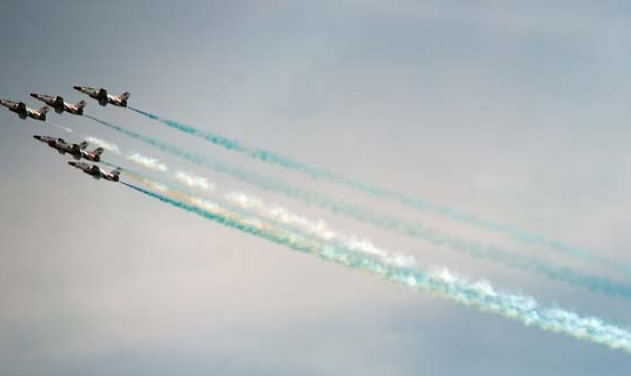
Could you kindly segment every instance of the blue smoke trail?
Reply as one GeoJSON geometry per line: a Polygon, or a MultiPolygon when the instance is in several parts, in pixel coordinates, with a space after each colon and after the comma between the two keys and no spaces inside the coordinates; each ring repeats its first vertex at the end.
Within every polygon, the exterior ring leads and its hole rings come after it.
{"type": "Polygon", "coordinates": [[[471,282],[455,275],[445,269],[427,273],[417,268],[396,266],[366,257],[358,252],[324,243],[306,240],[299,234],[254,225],[237,215],[228,216],[205,210],[197,206],[126,183],[121,183],[132,189],[160,201],[218,223],[290,248],[355,270],[367,272],[389,281],[408,286],[415,290],[422,291],[438,297],[486,312],[497,314],[516,321],[551,332],[560,333],[576,338],[631,353],[631,333],[619,327],[593,317],[581,317],[576,313],[558,308],[543,308],[532,298],[524,296],[503,293],[496,290],[487,282],[471,282]]]}
{"type": "Polygon", "coordinates": [[[408,236],[428,241],[437,245],[444,245],[474,257],[486,258],[514,268],[535,273],[551,279],[564,282],[596,292],[600,292],[612,296],[631,300],[631,286],[627,284],[616,282],[608,278],[579,272],[568,267],[559,267],[551,265],[530,257],[526,257],[506,249],[466,240],[437,231],[431,228],[411,223],[337,200],[325,195],[313,193],[288,184],[284,182],[232,167],[202,155],[191,153],[175,146],[93,117],[84,115],[94,121],[116,131],[143,142],[160,150],[182,158],[203,167],[227,174],[241,181],[256,185],[261,188],[301,200],[307,204],[329,210],[334,213],[348,216],[361,221],[366,222],[384,229],[398,232],[408,236]]]}
{"type": "Polygon", "coordinates": [[[342,184],[376,197],[393,199],[407,206],[437,214],[455,220],[471,224],[481,228],[493,231],[530,244],[546,246],[557,251],[589,261],[605,264],[615,267],[631,275],[631,266],[622,264],[618,261],[603,257],[586,250],[565,243],[557,240],[550,240],[540,235],[529,233],[509,225],[503,224],[460,211],[445,205],[430,202],[424,199],[362,181],[330,170],[305,163],[267,150],[249,147],[242,144],[238,141],[224,137],[209,131],[204,131],[188,125],[172,120],[164,119],[156,115],[131,107],[127,107],[133,111],[172,128],[197,137],[230,150],[244,153],[256,159],[305,173],[316,179],[323,179],[342,184]]]}

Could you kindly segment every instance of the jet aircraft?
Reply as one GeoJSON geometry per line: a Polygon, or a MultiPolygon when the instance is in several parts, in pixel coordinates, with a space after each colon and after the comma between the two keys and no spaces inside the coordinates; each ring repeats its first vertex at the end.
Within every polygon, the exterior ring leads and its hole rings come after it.
{"type": "Polygon", "coordinates": [[[125,92],[118,96],[108,94],[106,89],[102,88],[96,88],[81,86],[73,86],[74,89],[86,94],[92,98],[97,100],[101,106],[105,106],[109,103],[118,106],[123,107],[127,107],[127,101],[130,96],[130,92],[125,92]]]}
{"type": "Polygon", "coordinates": [[[45,143],[52,148],[56,149],[60,154],[64,154],[68,153],[72,155],[77,160],[81,158],[81,151],[85,149],[89,145],[85,141],[79,144],[66,142],[63,138],[58,138],[47,136],[43,136],[35,135],[32,137],[41,142],[45,143]]]}
{"type": "Polygon", "coordinates": [[[100,147],[95,149],[94,151],[87,151],[88,142],[84,141],[79,144],[66,142],[63,138],[58,138],[47,136],[34,135],[33,137],[41,142],[48,144],[48,146],[57,150],[61,154],[69,153],[77,160],[84,159],[95,162],[100,162],[100,155],[103,153],[104,149],[100,147]]]}
{"type": "Polygon", "coordinates": [[[24,102],[16,102],[8,100],[4,100],[0,99],[0,105],[7,107],[11,111],[17,114],[21,119],[25,119],[28,117],[35,119],[35,120],[46,121],[46,114],[49,110],[49,106],[45,106],[38,110],[35,110],[26,106],[24,102]]]}
{"type": "Polygon", "coordinates": [[[120,177],[121,169],[119,168],[114,169],[109,172],[102,170],[99,166],[82,162],[69,161],[68,164],[83,171],[85,173],[89,175],[98,180],[102,178],[109,181],[118,182],[120,177]]]}
{"type": "Polygon", "coordinates": [[[31,97],[41,101],[52,107],[56,113],[61,114],[65,111],[72,114],[79,115],[83,115],[83,109],[86,105],[86,101],[82,100],[75,104],[67,103],[64,100],[61,96],[51,96],[42,94],[30,93],[31,97]]]}

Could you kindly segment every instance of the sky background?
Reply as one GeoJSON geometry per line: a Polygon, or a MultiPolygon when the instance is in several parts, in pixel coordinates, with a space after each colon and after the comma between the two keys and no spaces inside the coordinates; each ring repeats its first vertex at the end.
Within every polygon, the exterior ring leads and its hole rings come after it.
{"type": "MultiPolygon", "coordinates": [[[[601,255],[630,263],[631,129],[628,125],[631,90],[631,6],[622,1],[480,1],[323,1],[315,2],[278,1],[86,2],[4,1],[0,15],[0,96],[40,107],[28,93],[60,94],[71,103],[86,98],[88,114],[258,172],[479,240],[510,246],[522,253],[624,281],[616,271],[563,257],[545,248],[525,246],[493,234],[385,202],[238,155],[168,129],[126,109],[102,106],[72,90],[72,85],[103,86],[115,95],[130,90],[132,106],[344,173],[593,250],[601,255]]],[[[116,184],[93,180],[66,165],[66,158],[32,139],[33,134],[61,136],[77,142],[87,135],[113,142],[123,150],[159,158],[172,169],[203,175],[223,190],[240,190],[309,217],[324,220],[340,231],[371,239],[380,246],[414,255],[422,267],[445,266],[473,279],[488,279],[504,290],[532,295],[543,303],[564,307],[631,327],[631,302],[590,292],[377,229],[244,184],[161,153],[77,116],[49,113],[49,120],[74,129],[74,136],[31,119],[25,121],[0,108],[0,363],[3,375],[174,375],[370,375],[628,375],[631,370],[630,354],[546,332],[419,293],[272,244],[165,205],[116,184]]],[[[132,163],[106,153],[107,159],[127,166],[132,163]]]]}

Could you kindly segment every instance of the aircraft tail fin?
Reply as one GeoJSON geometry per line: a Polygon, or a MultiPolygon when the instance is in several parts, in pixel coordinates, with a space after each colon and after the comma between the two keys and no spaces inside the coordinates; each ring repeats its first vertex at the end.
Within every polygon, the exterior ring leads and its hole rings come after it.
{"type": "Polygon", "coordinates": [[[81,150],[85,150],[87,148],[88,144],[88,142],[86,141],[84,141],[79,144],[80,151],[81,150]]]}
{"type": "Polygon", "coordinates": [[[126,92],[123,93],[119,96],[122,101],[125,101],[129,99],[130,95],[130,93],[126,91],[126,92]]]}
{"type": "Polygon", "coordinates": [[[98,148],[94,150],[94,154],[98,155],[99,157],[105,150],[105,149],[101,147],[98,147],[98,148]]]}
{"type": "Polygon", "coordinates": [[[121,175],[122,169],[119,167],[117,167],[110,172],[111,178],[112,181],[119,182],[120,178],[120,173],[121,175]]]}
{"type": "Polygon", "coordinates": [[[39,110],[38,112],[43,115],[44,115],[48,112],[50,108],[47,106],[45,106],[40,109],[39,110]]]}
{"type": "Polygon", "coordinates": [[[81,110],[86,106],[87,102],[84,100],[82,100],[78,102],[74,105],[78,108],[77,109],[81,110]]]}

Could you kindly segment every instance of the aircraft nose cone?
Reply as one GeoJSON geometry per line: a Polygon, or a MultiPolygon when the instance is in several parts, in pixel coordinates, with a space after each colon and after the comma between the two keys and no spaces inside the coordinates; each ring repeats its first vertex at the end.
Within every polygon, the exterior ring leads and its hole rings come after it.
{"type": "Polygon", "coordinates": [[[30,96],[34,98],[38,98],[39,96],[39,95],[35,93],[31,93],[30,96]]]}
{"type": "Polygon", "coordinates": [[[42,137],[38,135],[34,135],[33,138],[37,140],[41,140],[42,138],[42,137]]]}
{"type": "Polygon", "coordinates": [[[76,90],[79,90],[80,92],[81,88],[80,86],[74,86],[72,87],[76,90]]]}
{"type": "Polygon", "coordinates": [[[71,161],[69,161],[68,164],[74,167],[78,166],[77,165],[77,162],[71,161]]]}

